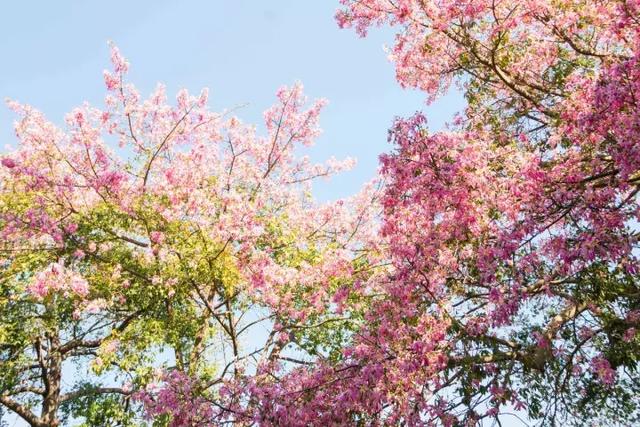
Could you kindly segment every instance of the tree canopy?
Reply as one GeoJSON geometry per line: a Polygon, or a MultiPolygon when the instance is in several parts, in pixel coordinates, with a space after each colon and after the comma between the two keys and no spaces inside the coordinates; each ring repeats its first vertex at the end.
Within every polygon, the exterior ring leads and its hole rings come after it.
{"type": "Polygon", "coordinates": [[[308,104],[300,84],[278,90],[276,104],[265,112],[265,135],[226,112],[209,111],[206,90],[196,97],[182,90],[170,104],[161,85],[144,101],[126,78],[129,63],[112,47],[113,70],[105,72],[105,109],[84,105],[68,114],[65,128],[57,128],[32,107],[13,103],[19,148],[1,158],[0,178],[0,403],[35,427],[75,422],[93,425],[207,426],[227,424],[273,426],[381,425],[456,426],[498,422],[514,411],[541,425],[627,425],[639,422],[640,288],[638,273],[640,162],[640,117],[636,97],[640,90],[640,2],[633,0],[343,0],[335,20],[364,37],[372,26],[389,25],[398,31],[390,52],[400,86],[422,89],[429,104],[456,84],[468,103],[445,132],[430,132],[424,113],[396,119],[387,136],[393,148],[380,157],[380,176],[350,199],[318,205],[311,197],[310,182],[352,166],[351,159],[316,165],[298,154],[319,135],[318,119],[324,100],[308,104]]]}

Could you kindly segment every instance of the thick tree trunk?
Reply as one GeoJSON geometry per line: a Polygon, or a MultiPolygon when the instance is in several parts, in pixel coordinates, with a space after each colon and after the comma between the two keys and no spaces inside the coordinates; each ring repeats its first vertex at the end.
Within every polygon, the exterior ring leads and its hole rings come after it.
{"type": "Polygon", "coordinates": [[[43,425],[50,427],[57,427],[61,424],[57,416],[60,404],[62,363],[62,356],[59,351],[60,345],[59,339],[56,335],[49,336],[50,352],[47,358],[47,373],[45,383],[45,393],[42,405],[41,420],[43,425]]]}

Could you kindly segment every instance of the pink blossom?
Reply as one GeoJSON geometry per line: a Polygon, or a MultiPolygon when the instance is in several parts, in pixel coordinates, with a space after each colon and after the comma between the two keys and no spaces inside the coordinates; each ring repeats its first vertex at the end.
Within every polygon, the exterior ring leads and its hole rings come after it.
{"type": "Polygon", "coordinates": [[[151,232],[150,233],[150,239],[152,243],[157,244],[162,244],[165,238],[165,234],[159,231],[153,231],[151,232]]]}
{"type": "Polygon", "coordinates": [[[597,356],[591,360],[591,367],[594,372],[603,384],[607,386],[611,386],[615,383],[616,379],[616,371],[612,369],[608,360],[601,356],[597,356]]]}
{"type": "Polygon", "coordinates": [[[17,166],[16,162],[12,159],[7,157],[5,157],[1,160],[1,164],[6,167],[10,169],[11,169],[17,166]]]}
{"type": "Polygon", "coordinates": [[[79,274],[65,267],[63,263],[52,263],[43,270],[37,273],[27,287],[28,292],[40,300],[55,292],[61,293],[67,295],[75,295],[81,298],[85,298],[89,292],[89,286],[87,281],[79,274]]]}

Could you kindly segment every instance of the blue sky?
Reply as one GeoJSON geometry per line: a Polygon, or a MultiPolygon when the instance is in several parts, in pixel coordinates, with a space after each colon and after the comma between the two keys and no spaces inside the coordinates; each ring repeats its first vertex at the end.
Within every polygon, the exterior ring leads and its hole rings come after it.
{"type": "MultiPolygon", "coordinates": [[[[316,196],[323,200],[349,196],[375,174],[380,153],[388,150],[387,129],[395,116],[407,116],[417,110],[426,109],[432,129],[439,129],[462,105],[461,95],[455,93],[426,108],[421,93],[401,89],[395,80],[393,66],[387,59],[382,45],[393,42],[393,34],[388,30],[373,31],[369,38],[361,39],[351,30],[339,30],[333,18],[338,1],[286,0],[203,0],[195,1],[84,2],[80,1],[31,2],[5,2],[0,20],[0,95],[28,103],[45,112],[51,121],[61,123],[65,113],[84,101],[100,105],[105,94],[101,71],[109,66],[107,40],[114,40],[131,63],[130,78],[146,96],[159,81],[166,83],[169,95],[184,87],[195,93],[203,87],[210,87],[212,108],[218,110],[249,103],[236,114],[246,122],[261,123],[261,112],[273,102],[275,91],[280,85],[302,80],[309,96],[327,98],[330,102],[320,120],[325,133],[311,151],[312,159],[319,161],[333,155],[339,158],[350,156],[358,158],[357,169],[316,186],[316,196]]],[[[0,107],[0,147],[15,143],[11,125],[14,116],[6,107],[0,107]]]]}

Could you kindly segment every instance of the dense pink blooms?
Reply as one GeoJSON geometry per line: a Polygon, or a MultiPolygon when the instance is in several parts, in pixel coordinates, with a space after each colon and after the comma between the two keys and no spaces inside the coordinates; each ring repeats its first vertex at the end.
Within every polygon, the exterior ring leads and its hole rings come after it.
{"type": "Polygon", "coordinates": [[[42,299],[53,293],[59,293],[68,297],[75,296],[82,298],[87,296],[89,292],[89,287],[87,281],[79,274],[64,266],[62,262],[51,264],[43,270],[36,274],[27,288],[28,292],[38,299],[42,299]]]}
{"type": "Polygon", "coordinates": [[[144,390],[137,393],[134,397],[144,405],[147,417],[152,419],[160,415],[167,414],[171,415],[170,427],[185,427],[210,426],[214,418],[214,410],[212,404],[198,394],[197,385],[187,375],[179,371],[172,371],[162,375],[159,379],[163,385],[158,384],[150,385],[144,390]]]}
{"type": "MultiPolygon", "coordinates": [[[[394,297],[395,311],[404,311],[409,297],[422,301],[419,312],[439,309],[452,322],[445,339],[450,370],[422,385],[446,400],[452,398],[450,409],[439,412],[444,425],[450,417],[470,423],[471,413],[457,409],[455,394],[440,385],[444,380],[479,372],[460,394],[460,405],[484,394],[489,382],[506,384],[500,388],[509,392],[494,394],[488,416],[496,416],[502,404],[516,404],[515,393],[528,388],[534,377],[528,372],[554,372],[559,378],[548,385],[550,398],[572,395],[570,372],[592,367],[596,381],[607,387],[622,385],[616,370],[628,353],[631,361],[638,352],[628,328],[638,323],[628,320],[638,303],[634,276],[638,270],[637,248],[638,184],[640,169],[638,106],[635,95],[640,88],[638,4],[634,1],[493,1],[343,0],[337,19],[340,27],[353,27],[363,37],[371,27],[387,24],[399,29],[390,53],[400,85],[422,89],[431,103],[455,81],[467,96],[470,105],[455,121],[451,131],[430,134],[423,114],[397,120],[389,134],[396,150],[381,157],[383,178],[387,184],[382,201],[385,211],[382,230],[396,272],[387,290],[394,297]],[[583,329],[590,334],[572,335],[571,331],[583,329]]],[[[431,423],[426,410],[420,423],[431,423]]]]}

